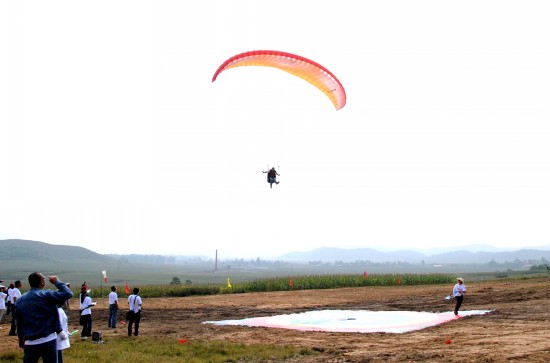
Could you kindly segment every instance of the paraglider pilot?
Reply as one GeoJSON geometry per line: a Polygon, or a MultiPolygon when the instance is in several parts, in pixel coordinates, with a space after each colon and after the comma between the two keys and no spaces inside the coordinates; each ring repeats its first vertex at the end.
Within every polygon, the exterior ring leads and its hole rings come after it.
{"type": "Polygon", "coordinates": [[[269,171],[262,171],[263,173],[267,173],[267,182],[270,183],[270,188],[272,188],[272,184],[275,183],[275,184],[279,184],[279,183],[276,179],[277,176],[281,176],[280,175],[273,166],[269,171]]]}

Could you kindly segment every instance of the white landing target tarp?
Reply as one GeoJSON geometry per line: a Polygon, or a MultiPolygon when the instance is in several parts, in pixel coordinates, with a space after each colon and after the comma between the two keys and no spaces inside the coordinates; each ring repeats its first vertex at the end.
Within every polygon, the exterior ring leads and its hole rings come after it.
{"type": "Polygon", "coordinates": [[[494,310],[480,310],[460,311],[458,317],[452,312],[442,312],[438,313],[430,312],[398,311],[341,310],[320,310],[301,313],[241,319],[237,320],[207,321],[202,323],[224,326],[229,325],[278,328],[306,331],[374,333],[378,332],[391,333],[403,333],[430,327],[466,316],[481,315],[488,313],[494,310]]]}

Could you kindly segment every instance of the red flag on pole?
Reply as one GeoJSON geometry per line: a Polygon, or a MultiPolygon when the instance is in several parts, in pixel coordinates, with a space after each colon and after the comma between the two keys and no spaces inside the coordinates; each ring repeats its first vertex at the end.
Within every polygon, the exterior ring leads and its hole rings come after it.
{"type": "Polygon", "coordinates": [[[398,286],[399,285],[401,284],[401,280],[399,275],[397,282],[398,286]]]}
{"type": "Polygon", "coordinates": [[[363,276],[365,279],[367,277],[367,273],[365,269],[363,276]]]}
{"type": "Polygon", "coordinates": [[[102,271],[102,274],[104,282],[107,283],[107,278],[106,271],[102,271]]]}
{"type": "Polygon", "coordinates": [[[125,287],[125,293],[128,295],[130,291],[128,286],[128,282],[126,282],[125,287]]]}
{"type": "Polygon", "coordinates": [[[289,282],[289,287],[292,287],[293,285],[292,279],[290,279],[289,282]]]}

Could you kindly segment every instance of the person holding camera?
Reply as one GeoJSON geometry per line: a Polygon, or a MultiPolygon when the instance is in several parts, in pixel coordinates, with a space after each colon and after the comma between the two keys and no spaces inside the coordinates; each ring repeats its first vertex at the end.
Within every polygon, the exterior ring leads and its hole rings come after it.
{"type": "Polygon", "coordinates": [[[132,327],[134,324],[134,336],[138,336],[140,320],[141,320],[141,309],[142,301],[140,296],[138,296],[140,289],[136,287],[133,290],[133,294],[128,297],[129,308],[128,317],[127,315],[128,321],[128,336],[132,336],[132,327]]]}

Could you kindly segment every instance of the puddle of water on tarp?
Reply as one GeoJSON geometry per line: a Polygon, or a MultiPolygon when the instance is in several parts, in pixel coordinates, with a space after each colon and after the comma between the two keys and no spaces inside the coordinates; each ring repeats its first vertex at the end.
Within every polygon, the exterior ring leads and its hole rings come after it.
{"type": "Polygon", "coordinates": [[[372,333],[376,332],[395,333],[403,333],[421,329],[457,319],[464,316],[481,315],[488,313],[494,310],[482,310],[460,311],[458,317],[452,312],[433,313],[429,312],[399,311],[339,310],[321,310],[301,313],[231,320],[215,321],[207,321],[202,324],[250,326],[255,327],[263,327],[280,328],[305,331],[342,332],[349,332],[372,333]]]}

